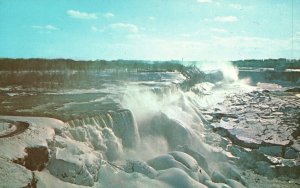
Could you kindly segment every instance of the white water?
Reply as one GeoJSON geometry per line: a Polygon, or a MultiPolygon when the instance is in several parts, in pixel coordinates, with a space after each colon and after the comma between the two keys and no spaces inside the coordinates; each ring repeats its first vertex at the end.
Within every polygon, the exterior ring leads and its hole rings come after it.
{"type": "Polygon", "coordinates": [[[221,71],[223,75],[224,79],[223,81],[228,82],[234,82],[239,80],[238,74],[238,70],[237,68],[233,66],[231,62],[202,62],[198,62],[196,65],[200,70],[206,72],[210,72],[221,71]]]}

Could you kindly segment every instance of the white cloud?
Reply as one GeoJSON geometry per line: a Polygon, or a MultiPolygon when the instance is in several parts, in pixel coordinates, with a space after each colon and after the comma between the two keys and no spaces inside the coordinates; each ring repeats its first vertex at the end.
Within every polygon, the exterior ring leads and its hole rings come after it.
{"type": "Polygon", "coordinates": [[[153,21],[153,20],[157,19],[155,17],[151,16],[149,17],[148,18],[148,19],[153,21]]]}
{"type": "Polygon", "coordinates": [[[219,17],[215,17],[214,20],[214,21],[221,22],[234,22],[238,21],[238,18],[234,16],[217,16],[219,17]]]}
{"type": "Polygon", "coordinates": [[[187,33],[183,33],[178,36],[182,37],[187,38],[191,36],[191,35],[187,33]]]}
{"type": "Polygon", "coordinates": [[[34,25],[36,26],[32,26],[32,28],[37,29],[43,29],[44,27],[45,26],[40,26],[34,25]]]}
{"type": "Polygon", "coordinates": [[[213,1],[211,0],[197,0],[198,3],[211,3],[213,1]]]}
{"type": "Polygon", "coordinates": [[[45,29],[52,30],[57,30],[59,29],[51,25],[47,25],[46,24],[45,29]]]}
{"type": "Polygon", "coordinates": [[[264,46],[263,44],[270,42],[270,40],[266,38],[253,37],[237,36],[225,37],[213,36],[212,39],[220,46],[233,48],[236,47],[259,47],[264,46]]]}
{"type": "MultiPolygon", "coordinates": [[[[290,41],[289,39],[277,39],[248,36],[234,36],[205,38],[201,39],[187,38],[163,38],[146,35],[134,34],[128,36],[128,38],[134,39],[129,42],[119,41],[116,43],[109,43],[107,48],[118,53],[120,51],[119,55],[113,54],[115,58],[120,58],[120,56],[125,59],[137,59],[160,60],[180,59],[189,60],[211,60],[222,61],[253,58],[266,59],[271,57],[278,58],[283,56],[282,49],[291,50],[290,41]],[[123,53],[124,49],[127,53],[123,53]],[[138,49],[139,53],[135,53],[138,49]]],[[[294,50],[296,53],[296,49],[294,46],[294,50]]]]}
{"type": "Polygon", "coordinates": [[[220,47],[239,50],[237,49],[258,49],[264,51],[271,51],[269,50],[276,51],[276,50],[280,51],[280,49],[289,49],[291,41],[288,39],[274,39],[258,37],[246,36],[242,36],[222,37],[215,36],[211,39],[220,47]],[[272,48],[269,47],[272,46],[272,48]]]}
{"type": "Polygon", "coordinates": [[[253,57],[265,59],[265,58],[274,57],[276,58],[282,56],[281,50],[284,49],[290,50],[291,46],[290,45],[291,41],[287,39],[275,39],[258,37],[248,36],[225,36],[227,37],[214,36],[210,38],[197,39],[191,38],[172,38],[168,39],[149,36],[142,36],[138,35],[138,40],[133,40],[132,43],[126,43],[128,51],[126,52],[137,59],[155,59],[159,60],[166,59],[179,59],[183,58],[186,60],[229,60],[253,58],[253,57]],[[139,49],[139,53],[135,54],[137,49],[139,49]]]}
{"type": "Polygon", "coordinates": [[[106,30],[110,27],[98,27],[93,25],[93,27],[92,25],[90,29],[95,32],[105,32],[105,30],[106,30]]]}
{"type": "Polygon", "coordinates": [[[121,31],[125,31],[130,33],[134,33],[135,34],[139,32],[140,28],[137,26],[133,24],[125,23],[113,23],[115,24],[111,24],[105,27],[100,28],[100,27],[95,26],[91,26],[91,30],[95,32],[104,32],[110,30],[121,31]]]}
{"type": "Polygon", "coordinates": [[[115,16],[113,13],[109,12],[108,12],[103,15],[103,16],[107,18],[111,18],[115,16]]]}
{"type": "Polygon", "coordinates": [[[235,9],[242,9],[242,6],[239,4],[229,4],[229,7],[235,9]]]}
{"type": "Polygon", "coordinates": [[[228,31],[224,29],[218,28],[211,28],[210,31],[217,33],[227,33],[228,31]]]}
{"type": "Polygon", "coordinates": [[[132,33],[134,34],[128,34],[126,37],[127,39],[138,40],[146,38],[147,36],[144,34],[132,33]]]}
{"type": "Polygon", "coordinates": [[[58,30],[58,28],[52,25],[36,25],[34,26],[31,27],[35,29],[46,30],[58,30]]]}
{"type": "Polygon", "coordinates": [[[137,33],[139,30],[139,29],[136,25],[127,23],[114,23],[116,24],[112,24],[111,23],[110,28],[118,30],[125,30],[133,33],[137,33]]]}
{"type": "Polygon", "coordinates": [[[68,10],[67,13],[70,17],[78,19],[96,19],[98,18],[96,14],[94,13],[90,13],[82,12],[75,10],[68,10]]]}
{"type": "Polygon", "coordinates": [[[91,30],[97,32],[95,31],[99,31],[99,30],[96,26],[92,26],[91,29],[91,30]]]}

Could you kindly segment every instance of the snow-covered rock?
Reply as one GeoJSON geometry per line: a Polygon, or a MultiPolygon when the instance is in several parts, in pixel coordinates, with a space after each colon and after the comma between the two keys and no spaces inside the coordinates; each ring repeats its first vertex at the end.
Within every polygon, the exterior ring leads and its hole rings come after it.
{"type": "Polygon", "coordinates": [[[51,158],[47,167],[47,168],[51,174],[66,182],[74,183],[74,184],[91,186],[95,184],[93,183],[98,180],[98,171],[101,165],[102,155],[91,148],[86,146],[85,144],[80,142],[58,136],[56,138],[52,144],[51,150],[51,158]]]}

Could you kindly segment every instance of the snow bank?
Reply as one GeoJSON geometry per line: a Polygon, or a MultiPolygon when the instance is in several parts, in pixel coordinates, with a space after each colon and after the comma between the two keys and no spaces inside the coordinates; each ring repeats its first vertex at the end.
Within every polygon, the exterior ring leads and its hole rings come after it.
{"type": "Polygon", "coordinates": [[[29,171],[24,167],[11,162],[10,160],[0,158],[0,177],[1,187],[24,187],[31,183],[32,179],[32,175],[31,171],[29,171]]]}
{"type": "Polygon", "coordinates": [[[24,151],[26,147],[48,147],[47,140],[52,140],[56,132],[60,132],[64,126],[63,122],[55,119],[49,118],[41,118],[27,117],[5,116],[0,116],[0,119],[4,120],[24,122],[29,122],[29,127],[23,132],[21,134],[6,138],[0,138],[0,145],[1,157],[9,159],[14,159],[23,158],[28,154],[24,151]]]}
{"type": "MultiPolygon", "coordinates": [[[[1,186],[6,187],[24,187],[28,185],[32,186],[36,183],[34,178],[32,172],[19,164],[23,165],[30,169],[37,170],[42,170],[45,166],[44,162],[48,161],[48,153],[47,149],[49,140],[52,140],[55,134],[61,132],[64,126],[64,123],[58,120],[49,118],[20,117],[11,116],[0,116],[0,119],[11,122],[25,122],[29,124],[28,128],[25,129],[21,132],[15,135],[12,135],[8,137],[0,138],[0,169],[1,186]],[[37,148],[47,148],[40,150],[37,148]]],[[[23,126],[27,124],[21,124],[21,123],[17,126],[23,126]]]]}

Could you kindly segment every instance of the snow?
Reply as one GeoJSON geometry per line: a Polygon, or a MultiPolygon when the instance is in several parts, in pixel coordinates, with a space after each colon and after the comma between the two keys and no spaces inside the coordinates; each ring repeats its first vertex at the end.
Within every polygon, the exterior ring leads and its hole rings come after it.
{"type": "Polygon", "coordinates": [[[16,165],[10,161],[1,157],[0,160],[0,177],[1,187],[21,187],[25,186],[29,183],[30,183],[32,178],[32,174],[30,170],[29,172],[25,167],[18,165],[16,165]]]}
{"type": "Polygon", "coordinates": [[[127,173],[118,169],[115,168],[107,164],[105,166],[105,164],[100,168],[99,175],[99,183],[94,185],[96,186],[94,187],[103,187],[118,188],[122,187],[123,188],[130,188],[137,187],[135,188],[142,187],[148,188],[159,187],[170,188],[172,187],[163,181],[160,181],[156,179],[152,179],[142,174],[134,172],[135,173],[127,173]]]}
{"type": "Polygon", "coordinates": [[[12,132],[16,130],[17,129],[15,125],[13,123],[1,120],[0,121],[0,136],[3,136],[12,132]]]}
{"type": "Polygon", "coordinates": [[[48,170],[44,170],[40,172],[35,172],[36,178],[38,179],[37,183],[37,187],[47,188],[62,187],[62,184],[64,188],[86,188],[86,186],[83,186],[74,184],[67,182],[65,182],[59,179],[54,176],[51,175],[48,170]]]}
{"type": "Polygon", "coordinates": [[[180,188],[184,187],[189,188],[205,188],[206,186],[200,183],[193,179],[189,176],[181,169],[175,168],[171,168],[169,169],[163,170],[159,172],[158,178],[159,180],[168,184],[174,188],[180,188]]]}
{"type": "Polygon", "coordinates": [[[43,146],[48,147],[47,140],[52,140],[55,134],[55,131],[59,131],[64,127],[64,123],[58,120],[49,118],[22,117],[10,116],[0,116],[0,120],[18,121],[25,122],[29,122],[30,125],[29,128],[24,131],[24,133],[12,137],[6,138],[0,138],[0,145],[1,157],[9,159],[13,159],[22,158],[26,155],[25,150],[26,147],[36,147],[43,146]]]}

